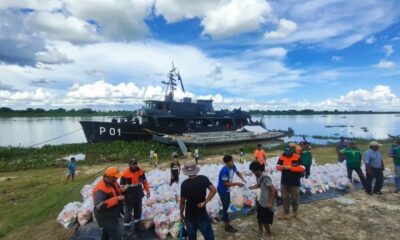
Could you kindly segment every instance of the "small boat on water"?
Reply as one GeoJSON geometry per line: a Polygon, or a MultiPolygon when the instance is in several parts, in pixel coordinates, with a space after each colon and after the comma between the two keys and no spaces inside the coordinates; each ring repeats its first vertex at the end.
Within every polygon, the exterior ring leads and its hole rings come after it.
{"type": "MultiPolygon", "coordinates": [[[[185,92],[183,82],[180,73],[172,63],[172,68],[168,74],[168,81],[162,81],[166,86],[165,96],[163,101],[159,100],[150,100],[144,101],[145,105],[142,109],[137,110],[137,116],[123,117],[118,119],[114,118],[110,122],[98,121],[80,121],[83,130],[88,143],[94,143],[119,140],[126,141],[130,141],[150,139],[154,136],[167,135],[176,135],[200,133],[219,135],[231,132],[237,134],[235,130],[248,126],[258,126],[262,127],[262,122],[253,121],[249,113],[240,109],[226,110],[214,110],[212,99],[199,99],[194,103],[191,98],[186,97],[179,101],[175,101],[173,93],[177,90],[178,82],[181,87],[182,91],[185,92]]],[[[242,137],[243,141],[247,138],[242,137]]]]}

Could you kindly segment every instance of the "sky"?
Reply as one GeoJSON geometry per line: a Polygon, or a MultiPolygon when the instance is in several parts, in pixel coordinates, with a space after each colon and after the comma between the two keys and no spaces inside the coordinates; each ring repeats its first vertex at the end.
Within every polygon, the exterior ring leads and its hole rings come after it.
{"type": "Polygon", "coordinates": [[[90,108],[98,110],[132,110],[141,107],[144,99],[163,99],[165,88],[161,82],[167,80],[167,74],[173,63],[181,74],[187,92],[177,91],[176,101],[185,96],[194,99],[213,99],[215,109],[235,108],[269,110],[304,109],[327,110],[362,110],[385,111],[400,110],[400,1],[396,0],[267,0],[34,0],[0,0],[0,107],[10,107],[14,109],[39,108],[50,109],[62,107],[67,109],[90,108]]]}

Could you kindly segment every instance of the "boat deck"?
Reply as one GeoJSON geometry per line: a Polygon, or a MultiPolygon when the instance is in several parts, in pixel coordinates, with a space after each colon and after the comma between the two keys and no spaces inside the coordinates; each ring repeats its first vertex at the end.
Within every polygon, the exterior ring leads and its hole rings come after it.
{"type": "Polygon", "coordinates": [[[274,131],[262,133],[247,132],[227,131],[220,132],[207,132],[191,133],[187,133],[180,135],[163,135],[161,136],[157,135],[153,135],[153,140],[166,144],[176,144],[178,139],[187,145],[202,145],[223,144],[239,142],[246,142],[264,140],[274,139],[286,136],[286,133],[282,131],[274,131]]]}

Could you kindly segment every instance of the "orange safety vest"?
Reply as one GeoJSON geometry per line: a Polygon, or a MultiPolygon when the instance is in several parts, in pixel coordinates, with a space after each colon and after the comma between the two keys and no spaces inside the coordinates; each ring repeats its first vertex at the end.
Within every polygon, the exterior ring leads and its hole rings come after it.
{"type": "Polygon", "coordinates": [[[291,172],[296,172],[300,173],[304,172],[304,167],[300,165],[300,157],[299,155],[294,153],[291,157],[288,157],[282,154],[279,158],[277,167],[277,170],[281,171],[283,170],[283,166],[288,166],[292,167],[290,169],[291,172]]]}
{"type": "Polygon", "coordinates": [[[102,191],[106,196],[106,200],[102,202],[96,203],[95,204],[95,208],[101,206],[99,205],[105,204],[107,209],[115,206],[118,204],[118,200],[117,196],[121,196],[122,192],[117,182],[114,183],[114,187],[113,187],[108,184],[107,185],[103,178],[101,181],[99,181],[93,190],[93,198],[95,201],[95,195],[97,191],[102,191]]]}
{"type": "Polygon", "coordinates": [[[264,150],[265,149],[258,150],[257,148],[254,153],[254,156],[261,165],[264,165],[265,163],[266,154],[264,150]]]}
{"type": "Polygon", "coordinates": [[[124,194],[126,196],[125,201],[126,203],[130,203],[141,202],[143,197],[144,197],[143,189],[144,188],[149,195],[150,192],[149,185],[146,179],[144,171],[140,168],[135,171],[131,171],[130,167],[129,167],[127,168],[126,168],[122,175],[121,180],[121,184],[123,185],[127,184],[128,185],[128,189],[127,190],[124,194]],[[143,188],[142,187],[143,184],[143,188]]]}

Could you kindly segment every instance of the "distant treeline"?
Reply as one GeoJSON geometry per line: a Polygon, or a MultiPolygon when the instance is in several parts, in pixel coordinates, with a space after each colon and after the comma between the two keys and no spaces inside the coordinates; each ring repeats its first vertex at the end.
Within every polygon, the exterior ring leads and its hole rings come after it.
{"type": "Polygon", "coordinates": [[[356,111],[358,110],[350,111],[345,111],[347,110],[342,111],[336,110],[330,111],[326,110],[322,111],[317,111],[310,109],[296,110],[290,109],[288,110],[250,110],[249,112],[250,114],[271,115],[320,115],[351,114],[400,114],[400,112],[396,111],[379,112],[375,111],[356,111]]]}
{"type": "Polygon", "coordinates": [[[125,116],[129,115],[136,114],[135,111],[97,111],[90,108],[74,109],[67,110],[62,108],[53,109],[47,110],[40,108],[28,108],[24,110],[14,110],[10,108],[6,107],[0,107],[0,117],[35,117],[58,116],[125,116]]]}

